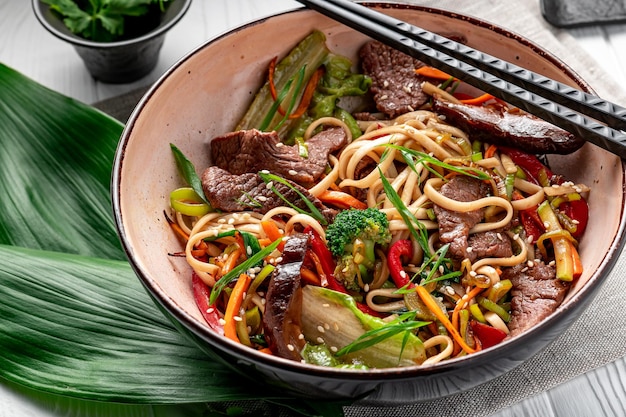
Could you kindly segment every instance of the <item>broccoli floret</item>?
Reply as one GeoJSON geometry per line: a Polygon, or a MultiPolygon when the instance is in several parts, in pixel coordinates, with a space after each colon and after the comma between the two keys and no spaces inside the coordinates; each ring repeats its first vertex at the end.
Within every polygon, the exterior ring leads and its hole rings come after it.
{"type": "Polygon", "coordinates": [[[335,276],[338,280],[342,281],[347,289],[359,290],[358,277],[365,283],[369,280],[372,272],[375,268],[375,244],[386,245],[391,241],[391,234],[389,230],[389,223],[385,213],[375,208],[368,208],[363,210],[351,209],[338,213],[333,223],[329,225],[326,231],[326,238],[329,250],[338,260],[335,276]]]}

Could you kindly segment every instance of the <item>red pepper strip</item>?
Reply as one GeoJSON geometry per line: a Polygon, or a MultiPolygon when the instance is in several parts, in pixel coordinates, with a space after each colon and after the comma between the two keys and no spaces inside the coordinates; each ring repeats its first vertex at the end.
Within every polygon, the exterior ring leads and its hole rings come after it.
{"type": "Polygon", "coordinates": [[[585,199],[581,198],[580,200],[576,200],[564,202],[559,206],[559,210],[563,212],[566,216],[573,220],[577,220],[577,224],[576,231],[572,235],[575,239],[579,239],[585,231],[588,221],[589,214],[588,212],[589,210],[588,205],[585,199]]]}
{"type": "Polygon", "coordinates": [[[470,320],[470,325],[474,334],[480,342],[483,349],[486,349],[490,347],[498,344],[504,340],[507,335],[504,331],[486,324],[474,320],[470,320]]]}
{"type": "Polygon", "coordinates": [[[416,285],[411,282],[402,265],[402,256],[409,257],[412,253],[412,244],[410,240],[406,239],[402,240],[399,240],[392,244],[388,251],[387,260],[390,274],[395,284],[398,288],[402,288],[406,286],[408,288],[412,288],[416,285]]]}
{"type": "Polygon", "coordinates": [[[271,95],[273,100],[276,101],[277,97],[277,93],[275,84],[274,83],[274,79],[275,69],[277,62],[277,57],[274,57],[270,62],[268,72],[268,83],[271,95]]]}
{"type": "MultiPolygon", "coordinates": [[[[296,119],[300,117],[305,113],[309,106],[313,97],[315,91],[318,83],[324,73],[324,68],[320,67],[314,72],[306,86],[304,91],[300,102],[298,107],[289,117],[289,119],[296,119]]],[[[279,108],[279,112],[283,109],[279,108]]],[[[280,114],[284,114],[284,112],[280,114]]]]}
{"type": "MultiPolygon", "coordinates": [[[[520,167],[538,183],[537,179],[539,178],[541,170],[544,170],[548,179],[559,185],[564,182],[563,178],[554,175],[554,173],[539,160],[536,156],[517,149],[505,147],[500,147],[500,150],[510,156],[513,162],[520,167]]],[[[588,204],[583,197],[579,200],[564,202],[559,206],[559,210],[571,219],[577,222],[577,231],[571,235],[577,239],[581,237],[587,225],[589,213],[588,204]]]]}
{"type": "Polygon", "coordinates": [[[224,336],[224,326],[219,322],[220,317],[216,307],[211,305],[210,304],[210,289],[195,272],[192,275],[192,287],[195,301],[203,317],[209,326],[217,333],[224,336]]]}
{"type": "MultiPolygon", "coordinates": [[[[312,227],[308,226],[303,231],[310,236],[310,244],[313,251],[318,258],[326,276],[327,282],[328,283],[327,288],[339,292],[347,294],[349,293],[345,287],[335,278],[334,273],[336,266],[336,264],[330,251],[317,232],[312,227]]],[[[355,302],[360,311],[366,314],[377,317],[384,317],[385,315],[372,309],[367,305],[359,302],[355,302]]]]}

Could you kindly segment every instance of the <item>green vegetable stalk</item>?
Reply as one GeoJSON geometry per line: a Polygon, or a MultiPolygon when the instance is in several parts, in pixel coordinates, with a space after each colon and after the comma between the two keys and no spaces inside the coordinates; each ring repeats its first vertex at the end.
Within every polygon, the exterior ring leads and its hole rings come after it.
{"type": "MultiPolygon", "coordinates": [[[[302,83],[306,84],[316,70],[325,60],[329,53],[325,43],[326,39],[325,35],[319,31],[314,31],[304,39],[285,57],[277,64],[274,73],[274,84],[277,91],[281,91],[288,82],[296,78],[298,72],[306,66],[302,83]]],[[[270,84],[268,80],[257,93],[252,103],[234,130],[240,130],[258,128],[263,124],[265,118],[275,103],[271,93],[270,84]]],[[[278,124],[284,118],[277,112],[269,124],[270,129],[278,124]]],[[[290,102],[294,91],[285,95],[284,102],[290,102]]],[[[290,124],[287,120],[280,132],[286,131],[290,124]]]]}

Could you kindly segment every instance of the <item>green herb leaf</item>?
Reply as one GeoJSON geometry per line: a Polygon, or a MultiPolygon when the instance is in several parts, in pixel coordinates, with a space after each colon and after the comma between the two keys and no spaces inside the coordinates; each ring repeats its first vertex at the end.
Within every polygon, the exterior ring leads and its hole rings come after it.
{"type": "Polygon", "coordinates": [[[260,172],[258,174],[265,183],[276,182],[280,183],[286,186],[297,194],[310,211],[310,213],[296,206],[274,187],[272,185],[271,189],[276,195],[292,208],[300,213],[310,215],[322,224],[324,225],[328,223],[325,218],[316,206],[301,192],[285,179],[277,175],[265,172],[260,172]]]}
{"type": "Polygon", "coordinates": [[[170,144],[171,149],[177,166],[180,173],[188,184],[196,193],[200,199],[210,206],[211,206],[204,193],[201,180],[193,164],[174,144],[170,144]]]}
{"type": "Polygon", "coordinates": [[[272,243],[250,257],[220,278],[212,289],[210,297],[210,304],[214,304],[223,289],[234,280],[239,277],[240,274],[244,273],[249,269],[260,263],[263,259],[274,251],[282,240],[282,239],[277,239],[272,243]]]}
{"type": "Polygon", "coordinates": [[[385,193],[404,221],[412,235],[422,248],[426,256],[430,256],[430,249],[428,243],[428,237],[426,228],[424,226],[406,206],[403,202],[400,197],[384,175],[379,166],[378,170],[385,193]],[[415,227],[419,228],[419,232],[417,231],[415,227]]]}
{"type": "MultiPolygon", "coordinates": [[[[353,352],[370,347],[398,334],[405,334],[402,344],[403,349],[408,341],[409,332],[429,324],[431,322],[418,321],[414,321],[416,311],[410,311],[401,315],[396,319],[383,326],[369,330],[364,333],[353,342],[345,346],[336,352],[336,356],[342,356],[347,354],[353,352]]],[[[400,356],[403,355],[401,350],[400,356]]]]}

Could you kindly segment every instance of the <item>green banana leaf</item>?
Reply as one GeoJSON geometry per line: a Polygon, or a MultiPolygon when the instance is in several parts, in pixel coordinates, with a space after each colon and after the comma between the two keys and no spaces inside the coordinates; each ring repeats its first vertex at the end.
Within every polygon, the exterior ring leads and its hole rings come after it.
{"type": "Polygon", "coordinates": [[[233,415],[242,407],[253,410],[250,415],[276,415],[276,407],[307,415],[343,416],[341,404],[303,401],[278,395],[268,387],[253,383],[235,373],[215,355],[200,349],[163,315],[141,285],[126,261],[115,230],[111,212],[109,184],[114,153],[123,125],[95,109],[54,92],[0,63],[0,260],[0,380],[37,393],[39,401],[54,402],[70,416],[77,409],[93,411],[88,415],[155,416],[155,404],[164,404],[160,410],[172,411],[178,403],[189,416],[233,415]]]}

